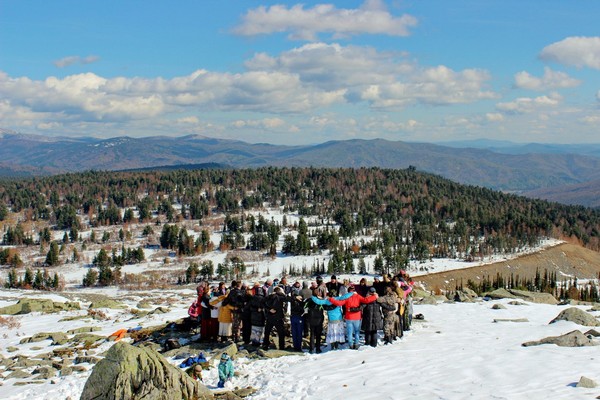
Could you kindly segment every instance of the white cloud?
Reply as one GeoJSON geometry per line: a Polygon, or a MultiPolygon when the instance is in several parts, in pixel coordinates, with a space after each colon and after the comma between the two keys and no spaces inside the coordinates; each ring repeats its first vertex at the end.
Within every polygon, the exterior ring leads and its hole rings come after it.
{"type": "Polygon", "coordinates": [[[394,36],[408,36],[410,33],[409,29],[417,25],[417,19],[411,15],[405,14],[399,17],[391,15],[382,0],[366,0],[359,9],[340,9],[332,4],[319,4],[307,9],[303,4],[297,4],[289,8],[284,5],[274,5],[267,8],[263,6],[250,10],[243,17],[242,23],[233,30],[237,34],[247,36],[285,32],[289,32],[289,38],[304,40],[315,41],[319,33],[330,33],[337,37],[341,37],[362,34],[380,34],[394,36]]]}
{"type": "Polygon", "coordinates": [[[578,67],[587,67],[595,69],[600,69],[600,37],[568,37],[560,41],[552,44],[545,47],[540,54],[541,59],[547,61],[554,61],[566,65],[578,67]]]}
{"type": "Polygon", "coordinates": [[[491,77],[487,71],[475,69],[456,71],[442,65],[434,67],[422,67],[407,59],[404,53],[379,52],[370,47],[344,46],[337,44],[311,43],[281,54],[277,57],[272,57],[262,53],[258,54],[246,63],[246,67],[252,70],[278,71],[298,75],[304,84],[333,91],[344,91],[345,100],[354,103],[364,101],[369,102],[374,108],[396,108],[415,103],[432,104],[451,104],[468,103],[498,97],[495,93],[484,88],[491,77]]]}
{"type": "Polygon", "coordinates": [[[515,87],[525,89],[541,91],[555,89],[576,87],[580,85],[581,81],[570,77],[568,74],[545,67],[543,77],[539,78],[531,75],[525,71],[521,71],[515,75],[515,87]]]}
{"type": "Polygon", "coordinates": [[[553,93],[548,96],[541,96],[533,98],[523,97],[510,102],[498,103],[495,107],[501,111],[510,114],[526,114],[541,110],[558,106],[563,100],[562,96],[556,93],[553,93]]]}
{"type": "Polygon", "coordinates": [[[378,84],[369,86],[362,91],[360,98],[371,103],[374,108],[398,108],[415,102],[431,105],[443,105],[469,103],[481,100],[497,98],[497,94],[492,91],[485,89],[485,84],[490,78],[488,71],[473,69],[468,69],[457,72],[445,66],[422,68],[409,75],[406,81],[397,81],[391,84],[382,85],[378,84]]]}
{"type": "Polygon", "coordinates": [[[500,113],[486,113],[485,117],[488,122],[500,122],[504,120],[504,115],[500,113]]]}
{"type": "Polygon", "coordinates": [[[584,123],[596,125],[596,124],[600,123],[600,116],[599,116],[593,115],[595,116],[588,116],[584,117],[581,119],[584,123]]]}
{"type": "Polygon", "coordinates": [[[283,119],[277,118],[265,118],[258,120],[239,120],[233,121],[230,125],[235,128],[253,128],[270,129],[274,129],[279,128],[285,125],[287,123],[283,119]]]}
{"type": "Polygon", "coordinates": [[[368,84],[383,84],[395,82],[398,75],[411,73],[414,69],[413,63],[406,61],[402,54],[385,52],[379,52],[370,47],[344,46],[338,44],[312,43],[284,52],[275,58],[263,53],[257,54],[245,64],[249,70],[268,71],[278,71],[298,75],[303,83],[317,86],[330,90],[368,84]]]}
{"type": "Polygon", "coordinates": [[[93,55],[85,57],[75,56],[68,56],[53,62],[55,66],[59,68],[64,68],[76,64],[90,64],[99,61],[100,57],[93,55]]]}
{"type": "Polygon", "coordinates": [[[301,112],[343,101],[344,90],[328,92],[316,87],[306,87],[296,74],[277,72],[253,71],[239,74],[217,73],[200,70],[188,75],[167,80],[159,77],[154,79],[120,77],[108,79],[91,73],[71,75],[64,78],[50,77],[42,81],[25,78],[12,78],[0,72],[0,97],[9,99],[11,107],[25,107],[36,113],[53,113],[81,120],[107,122],[149,118],[168,113],[176,113],[198,107],[214,110],[245,110],[278,113],[301,112]]]}

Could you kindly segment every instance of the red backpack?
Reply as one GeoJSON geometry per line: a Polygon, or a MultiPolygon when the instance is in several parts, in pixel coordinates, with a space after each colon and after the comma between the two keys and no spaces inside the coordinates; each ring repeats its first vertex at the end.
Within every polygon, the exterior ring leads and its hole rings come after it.
{"type": "Polygon", "coordinates": [[[197,318],[200,315],[201,309],[200,305],[196,299],[190,306],[188,310],[188,315],[193,318],[197,318]]]}

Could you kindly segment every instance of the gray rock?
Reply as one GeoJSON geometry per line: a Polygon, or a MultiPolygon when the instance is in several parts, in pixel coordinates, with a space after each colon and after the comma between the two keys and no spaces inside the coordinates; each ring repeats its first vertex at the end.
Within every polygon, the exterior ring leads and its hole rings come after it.
{"type": "Polygon", "coordinates": [[[26,379],[31,377],[32,375],[29,373],[20,369],[15,369],[5,378],[10,379],[26,379]]]}
{"type": "Polygon", "coordinates": [[[509,305],[520,306],[528,306],[528,304],[526,303],[524,303],[520,301],[512,301],[508,302],[509,305]]]}
{"type": "Polygon", "coordinates": [[[152,304],[150,302],[146,301],[141,301],[135,306],[139,309],[148,309],[152,308],[152,304]]]}
{"type": "Polygon", "coordinates": [[[504,305],[500,304],[494,304],[491,308],[495,310],[506,309],[506,307],[504,305]]]}
{"type": "Polygon", "coordinates": [[[580,309],[575,307],[571,307],[560,312],[560,314],[549,323],[554,323],[558,321],[570,321],[576,323],[580,325],[589,326],[600,326],[600,322],[592,315],[580,309]]]}
{"type": "Polygon", "coordinates": [[[243,398],[250,396],[258,391],[256,389],[252,387],[245,387],[247,388],[243,388],[237,389],[233,391],[238,397],[243,398]]]}
{"type": "Polygon", "coordinates": [[[594,346],[598,345],[595,343],[581,332],[577,330],[575,330],[560,336],[547,337],[538,341],[532,341],[521,344],[525,347],[534,346],[544,344],[555,344],[561,347],[575,347],[594,346]]]}
{"type": "Polygon", "coordinates": [[[453,298],[455,302],[466,302],[468,303],[473,302],[474,297],[469,296],[466,292],[458,290],[455,294],[453,298]]]}
{"type": "Polygon", "coordinates": [[[500,288],[485,294],[486,296],[491,298],[494,299],[499,299],[508,298],[515,299],[518,297],[516,296],[505,289],[504,288],[500,288]]]}
{"type": "Polygon", "coordinates": [[[24,299],[20,299],[16,304],[6,307],[0,308],[0,315],[10,315],[27,314],[33,312],[43,312],[50,313],[69,310],[77,310],[81,308],[78,302],[68,302],[64,303],[58,302],[54,302],[48,299],[32,299],[26,298],[24,299]]]}
{"type": "Polygon", "coordinates": [[[510,289],[509,292],[515,296],[524,300],[534,303],[546,304],[550,304],[555,305],[559,303],[555,297],[548,293],[534,292],[518,290],[514,289],[510,289]]]}
{"type": "Polygon", "coordinates": [[[218,359],[219,359],[222,354],[227,354],[232,358],[236,356],[238,352],[237,344],[233,343],[221,349],[215,349],[212,354],[211,354],[213,358],[218,359]]]}
{"type": "Polygon", "coordinates": [[[106,341],[105,337],[89,333],[82,333],[74,336],[70,341],[76,345],[80,344],[87,348],[91,348],[102,342],[106,341]]]}
{"type": "Polygon", "coordinates": [[[579,381],[576,386],[576,387],[589,388],[596,388],[598,385],[595,381],[591,379],[584,376],[581,376],[580,380],[579,381]]]}
{"type": "Polygon", "coordinates": [[[257,355],[263,358],[279,358],[281,357],[298,355],[301,353],[287,351],[283,350],[276,350],[274,349],[266,351],[262,349],[260,349],[256,351],[257,355]]]}
{"type": "Polygon", "coordinates": [[[102,330],[100,329],[102,328],[95,326],[88,326],[79,328],[75,329],[69,330],[66,332],[69,334],[71,334],[88,333],[98,331],[102,330]]]}
{"type": "Polygon", "coordinates": [[[524,322],[528,322],[530,321],[526,318],[512,318],[514,319],[508,318],[497,318],[492,321],[496,323],[499,322],[515,322],[520,323],[524,322]]]}
{"type": "Polygon", "coordinates": [[[44,380],[32,380],[30,381],[22,381],[16,382],[12,385],[17,386],[23,386],[33,384],[43,384],[47,382],[44,380]]]}
{"type": "Polygon", "coordinates": [[[52,340],[52,345],[62,345],[68,342],[68,337],[65,333],[59,332],[53,332],[51,333],[38,333],[30,337],[22,339],[20,342],[21,344],[38,342],[46,340],[52,340]]]}
{"type": "Polygon", "coordinates": [[[50,366],[43,366],[45,367],[40,367],[35,369],[32,373],[34,375],[39,375],[35,378],[42,379],[49,379],[55,377],[58,371],[50,366]]]}
{"type": "Polygon", "coordinates": [[[75,365],[85,363],[91,364],[95,364],[99,362],[100,360],[100,358],[93,356],[79,356],[75,358],[74,363],[75,365]]]}
{"type": "Polygon", "coordinates": [[[416,299],[416,298],[420,298],[431,297],[432,295],[428,292],[418,288],[414,288],[412,292],[413,297],[416,299]]]}
{"type": "Polygon", "coordinates": [[[439,302],[438,301],[434,296],[429,296],[418,299],[415,299],[415,304],[434,305],[435,305],[439,302]]]}
{"type": "Polygon", "coordinates": [[[182,371],[168,363],[161,355],[150,349],[136,347],[121,341],[112,346],[108,351],[105,358],[97,364],[86,382],[80,400],[123,400],[128,399],[151,400],[190,399],[214,399],[212,392],[200,383],[195,381],[182,371]]]}
{"type": "Polygon", "coordinates": [[[148,315],[157,314],[164,314],[170,312],[170,309],[166,307],[164,307],[160,306],[162,307],[157,307],[157,308],[149,312],[148,315]]]}
{"type": "Polygon", "coordinates": [[[90,303],[89,309],[107,308],[112,309],[125,309],[128,307],[127,306],[119,302],[107,297],[100,297],[90,303]]]}
{"type": "Polygon", "coordinates": [[[591,329],[584,333],[584,334],[589,337],[591,336],[594,337],[598,337],[600,336],[600,332],[599,332],[594,329],[591,329]]]}

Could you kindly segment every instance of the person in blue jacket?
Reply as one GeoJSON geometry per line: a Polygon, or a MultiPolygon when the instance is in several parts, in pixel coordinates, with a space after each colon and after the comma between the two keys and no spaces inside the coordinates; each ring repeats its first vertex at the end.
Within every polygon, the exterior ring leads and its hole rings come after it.
{"type": "MultiPolygon", "coordinates": [[[[326,339],[327,344],[329,344],[332,350],[337,350],[340,343],[345,343],[345,335],[346,333],[344,324],[342,308],[341,307],[332,305],[328,298],[320,298],[314,295],[311,300],[318,305],[324,306],[328,314],[328,325],[326,339]]],[[[337,300],[342,301],[352,296],[354,292],[351,292],[334,298],[337,300]]]]}
{"type": "Polygon", "coordinates": [[[220,388],[223,388],[226,382],[232,379],[234,375],[234,368],[232,360],[228,354],[224,353],[221,357],[220,362],[218,366],[219,381],[217,386],[220,388]]]}

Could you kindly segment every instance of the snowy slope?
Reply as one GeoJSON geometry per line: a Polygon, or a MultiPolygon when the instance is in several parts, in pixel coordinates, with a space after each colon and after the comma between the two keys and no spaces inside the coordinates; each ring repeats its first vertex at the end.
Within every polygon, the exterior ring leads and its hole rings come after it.
{"type": "MultiPolygon", "coordinates": [[[[552,345],[521,347],[522,342],[563,334],[575,329],[585,332],[589,329],[570,322],[549,323],[565,306],[526,303],[516,306],[503,300],[491,302],[423,305],[415,305],[415,313],[424,313],[425,321],[414,321],[412,330],[402,339],[390,345],[373,348],[362,347],[359,351],[347,350],[327,351],[319,355],[301,355],[251,362],[245,359],[235,360],[239,374],[231,385],[243,387],[249,385],[259,389],[252,399],[278,399],[282,398],[307,399],[357,398],[364,399],[476,399],[590,399],[600,395],[600,388],[586,389],[573,387],[582,375],[600,382],[598,363],[600,347],[563,348],[552,345]],[[527,318],[530,322],[493,322],[494,318],[527,318]],[[493,303],[504,303],[506,310],[491,310],[493,303]]],[[[77,399],[80,395],[89,372],[58,378],[41,385],[14,386],[15,379],[6,380],[0,388],[0,399],[77,399]]],[[[69,313],[42,315],[38,313],[20,316],[21,328],[8,331],[0,341],[0,352],[6,357],[11,356],[5,348],[17,345],[21,338],[42,331],[65,329],[57,320],[69,313]]],[[[150,325],[184,316],[194,292],[188,291],[162,293],[167,298],[176,298],[170,305],[172,311],[141,323],[150,325]]],[[[108,321],[94,321],[104,329],[98,333],[107,335],[119,328],[131,326],[139,321],[125,319],[126,311],[105,310],[113,317],[108,321]]],[[[216,368],[205,374],[205,383],[213,388],[217,379],[216,368]]],[[[21,345],[23,354],[35,354],[30,345],[21,345]]],[[[34,344],[48,351],[49,341],[34,344]]],[[[123,297],[126,293],[110,292],[112,297],[123,297]]],[[[69,330],[76,327],[77,322],[70,322],[69,330]]],[[[5,299],[9,293],[2,291],[0,296],[5,299]]],[[[102,349],[108,348],[113,343],[107,342],[102,349]]],[[[0,305],[11,303],[3,300],[0,305]]]]}

